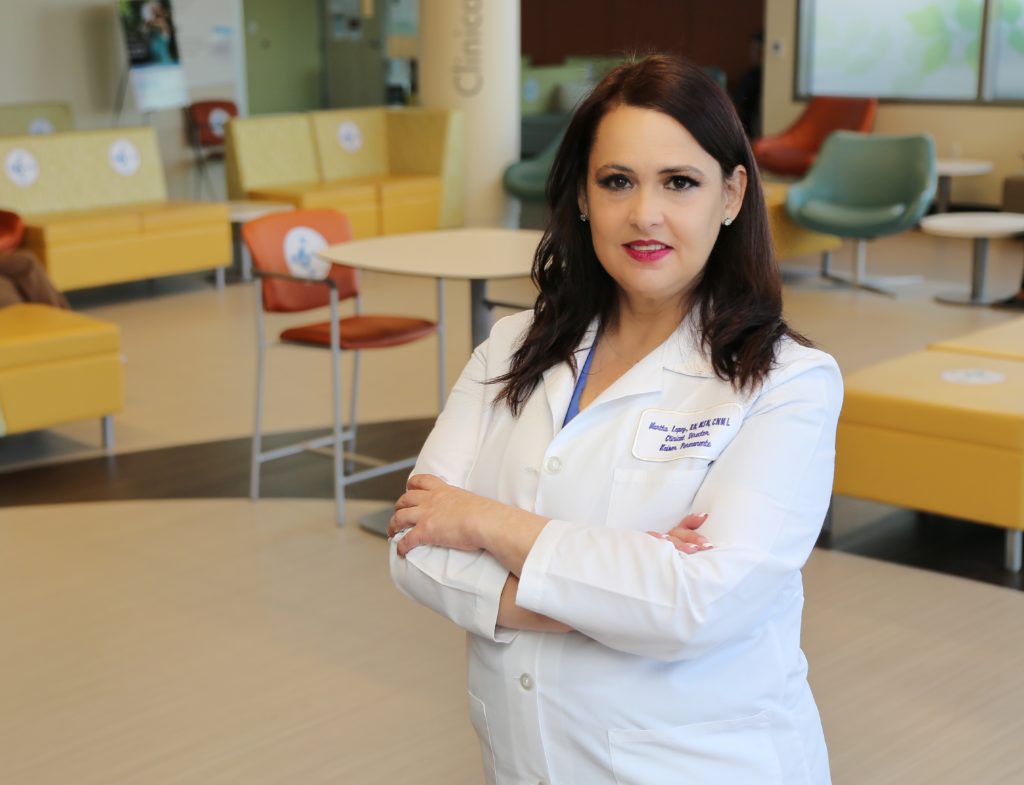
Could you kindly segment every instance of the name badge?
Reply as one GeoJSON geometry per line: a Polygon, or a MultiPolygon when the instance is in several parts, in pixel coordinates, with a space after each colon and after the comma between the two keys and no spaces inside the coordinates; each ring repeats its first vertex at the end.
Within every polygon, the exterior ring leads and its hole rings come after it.
{"type": "Polygon", "coordinates": [[[736,404],[725,404],[694,412],[683,412],[659,409],[646,409],[642,413],[631,453],[638,459],[649,461],[668,461],[684,458],[698,458],[710,460],[717,458],[739,429],[741,422],[742,408],[736,404]]]}

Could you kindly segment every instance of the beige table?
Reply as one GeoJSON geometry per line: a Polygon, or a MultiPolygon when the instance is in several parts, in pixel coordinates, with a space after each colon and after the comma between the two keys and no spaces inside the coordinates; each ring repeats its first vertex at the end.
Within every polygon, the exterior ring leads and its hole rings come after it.
{"type": "Polygon", "coordinates": [[[474,347],[483,342],[489,334],[495,303],[486,297],[487,280],[523,277],[530,274],[533,258],[542,233],[535,230],[489,228],[463,228],[458,229],[391,235],[355,241],[331,246],[319,253],[324,259],[356,268],[379,272],[449,279],[469,280],[471,287],[472,343],[474,347]]]}
{"type": "Polygon", "coordinates": [[[950,159],[936,159],[936,169],[938,176],[937,201],[936,208],[937,212],[944,213],[949,211],[952,178],[960,176],[976,176],[990,173],[993,169],[993,163],[987,160],[975,159],[950,158],[950,159]]]}
{"type": "Polygon", "coordinates": [[[973,239],[972,282],[970,292],[939,295],[935,299],[946,304],[975,305],[988,305],[992,302],[986,297],[987,262],[988,242],[991,237],[1010,237],[1024,232],[1024,214],[991,212],[965,212],[961,213],[940,213],[923,218],[919,224],[924,233],[945,237],[973,239]]]}

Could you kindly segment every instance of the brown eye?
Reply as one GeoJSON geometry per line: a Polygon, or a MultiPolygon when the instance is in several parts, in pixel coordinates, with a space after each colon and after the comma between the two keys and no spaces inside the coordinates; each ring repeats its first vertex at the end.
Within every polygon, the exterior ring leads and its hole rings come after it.
{"type": "Polygon", "coordinates": [[[624,175],[616,173],[605,177],[599,180],[599,185],[604,188],[611,190],[622,190],[629,187],[630,183],[629,179],[624,175]]]}
{"type": "Polygon", "coordinates": [[[669,178],[668,187],[673,190],[683,191],[698,186],[697,181],[692,178],[685,176],[678,175],[669,178]]]}

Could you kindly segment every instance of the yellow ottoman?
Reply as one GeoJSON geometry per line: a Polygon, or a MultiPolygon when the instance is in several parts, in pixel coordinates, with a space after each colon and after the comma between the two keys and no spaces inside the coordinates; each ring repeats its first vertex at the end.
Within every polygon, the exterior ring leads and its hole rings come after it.
{"type": "Polygon", "coordinates": [[[929,349],[986,356],[1024,362],[1024,318],[1018,318],[1003,324],[973,332],[963,336],[930,344],[929,349]]]}
{"type": "Polygon", "coordinates": [[[846,393],[837,434],[835,493],[1007,528],[1006,569],[1020,571],[1024,523],[1024,363],[983,356],[943,351],[925,351],[903,356],[853,373],[845,379],[846,393]]]}
{"type": "Polygon", "coordinates": [[[95,417],[101,418],[104,449],[113,449],[112,415],[123,408],[123,368],[120,355],[119,327],[109,322],[40,304],[17,304],[0,309],[0,436],[44,428],[64,422],[95,417]]]}

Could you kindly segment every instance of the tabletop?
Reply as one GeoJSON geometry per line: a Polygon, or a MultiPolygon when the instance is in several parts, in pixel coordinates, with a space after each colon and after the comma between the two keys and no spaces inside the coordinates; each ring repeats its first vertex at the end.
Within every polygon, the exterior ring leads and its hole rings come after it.
{"type": "Polygon", "coordinates": [[[255,200],[233,200],[228,202],[231,223],[244,223],[271,213],[287,211],[295,209],[292,204],[255,200]]]}
{"type": "Polygon", "coordinates": [[[488,228],[462,228],[456,229],[388,235],[329,246],[318,254],[326,260],[376,272],[475,280],[522,277],[530,274],[534,255],[543,232],[535,230],[488,228]]]}
{"type": "Polygon", "coordinates": [[[979,159],[936,159],[936,168],[938,176],[963,176],[987,174],[995,168],[992,161],[979,159]]]}
{"type": "Polygon", "coordinates": [[[1018,213],[984,212],[956,212],[930,215],[921,219],[920,227],[925,233],[948,237],[979,238],[988,237],[1008,237],[1024,232],[1024,214],[1018,213]]]}

